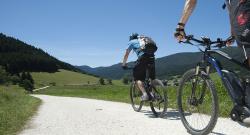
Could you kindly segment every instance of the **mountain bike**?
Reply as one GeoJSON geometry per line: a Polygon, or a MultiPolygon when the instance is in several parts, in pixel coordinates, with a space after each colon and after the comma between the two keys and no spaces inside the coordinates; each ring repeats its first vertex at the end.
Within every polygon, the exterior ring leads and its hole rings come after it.
{"type": "MultiPolygon", "coordinates": [[[[167,110],[167,106],[168,102],[167,92],[166,88],[163,84],[161,80],[156,79],[152,80],[147,76],[144,82],[144,87],[148,95],[149,99],[148,101],[141,101],[142,92],[141,91],[138,86],[137,87],[136,81],[132,81],[130,89],[130,94],[129,94],[131,102],[132,108],[133,106],[134,111],[139,112],[141,111],[142,107],[145,102],[149,102],[150,107],[153,113],[156,117],[164,117],[167,110]]],[[[133,69],[132,67],[128,67],[127,70],[132,69],[133,69]]]]}
{"type": "Polygon", "coordinates": [[[212,54],[217,54],[227,59],[232,62],[241,66],[247,69],[243,64],[232,58],[227,54],[217,49],[219,49],[226,46],[226,42],[233,39],[229,39],[225,41],[218,39],[215,41],[211,41],[210,38],[204,37],[197,39],[191,35],[186,37],[186,41],[182,43],[184,43],[196,46],[197,46],[202,53],[202,60],[197,64],[195,69],[192,69],[188,71],[183,75],[179,85],[177,97],[178,107],[182,123],[190,134],[197,135],[205,135],[210,133],[214,128],[217,122],[219,109],[218,102],[217,92],[214,83],[210,77],[211,68],[214,68],[216,72],[217,72],[233,102],[234,106],[232,110],[230,115],[232,120],[239,122],[242,122],[244,118],[250,114],[249,105],[248,107],[246,103],[247,99],[244,83],[240,81],[239,77],[232,71],[223,69],[220,63],[212,54]],[[196,45],[194,45],[194,42],[199,43],[196,45]]]}

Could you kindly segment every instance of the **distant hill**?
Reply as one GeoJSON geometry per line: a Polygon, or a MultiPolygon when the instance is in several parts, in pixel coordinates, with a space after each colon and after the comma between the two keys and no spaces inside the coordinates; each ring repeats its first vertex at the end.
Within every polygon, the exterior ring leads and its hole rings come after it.
{"type": "Polygon", "coordinates": [[[64,70],[60,69],[59,72],[54,73],[38,72],[34,72],[33,71],[32,76],[35,81],[36,88],[49,85],[63,86],[72,85],[80,86],[78,85],[88,85],[97,84],[99,80],[100,79],[93,76],[79,73],[66,70],[64,70]]]}
{"type": "MultiPolygon", "coordinates": [[[[183,73],[189,69],[194,68],[196,64],[200,61],[202,57],[202,53],[198,52],[191,53],[179,53],[160,58],[156,59],[156,72],[157,78],[166,79],[172,76],[178,75],[182,75],[183,73]]],[[[88,66],[80,66],[76,67],[78,68],[88,73],[89,73],[103,77],[107,78],[116,79],[120,79],[127,74],[128,74],[132,71],[126,71],[122,70],[121,65],[120,63],[107,67],[102,67],[92,68],[88,66]]],[[[243,56],[242,52],[239,48],[235,47],[228,47],[230,48],[226,48],[222,49],[222,51],[227,53],[231,56],[240,61],[241,60],[243,56]]],[[[217,55],[214,57],[218,58],[223,66],[233,70],[240,70],[240,67],[237,66],[217,55]]]]}
{"type": "Polygon", "coordinates": [[[12,37],[9,37],[1,33],[0,34],[0,65],[5,67],[7,71],[8,72],[12,74],[17,74],[21,72],[27,71],[32,72],[55,72],[59,70],[57,69],[64,69],[74,71],[80,71],[80,70],[69,64],[61,61],[52,56],[45,52],[43,50],[27,44],[24,42],[19,40],[12,37]]]}

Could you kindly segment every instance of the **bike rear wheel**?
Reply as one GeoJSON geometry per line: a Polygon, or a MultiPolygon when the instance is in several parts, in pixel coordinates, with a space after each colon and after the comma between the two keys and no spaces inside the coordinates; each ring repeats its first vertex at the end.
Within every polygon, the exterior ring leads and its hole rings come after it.
{"type": "Polygon", "coordinates": [[[195,69],[194,69],[187,71],[183,76],[180,82],[180,85],[178,91],[178,107],[181,119],[183,124],[189,133],[193,135],[206,135],[210,133],[212,131],[216,124],[218,117],[218,99],[214,83],[210,80],[206,73],[202,71],[202,72],[197,75],[196,76],[195,69]]]}
{"type": "Polygon", "coordinates": [[[167,96],[167,92],[166,88],[160,80],[156,79],[153,81],[153,85],[152,85],[150,94],[152,94],[151,97],[152,95],[152,100],[150,102],[150,106],[152,111],[156,117],[163,117],[165,116],[165,112],[167,111],[168,100],[167,96]]]}
{"type": "Polygon", "coordinates": [[[143,105],[143,102],[141,100],[142,93],[136,85],[136,84],[137,83],[133,82],[130,89],[130,94],[131,104],[134,110],[134,111],[139,112],[141,109],[143,105]]]}

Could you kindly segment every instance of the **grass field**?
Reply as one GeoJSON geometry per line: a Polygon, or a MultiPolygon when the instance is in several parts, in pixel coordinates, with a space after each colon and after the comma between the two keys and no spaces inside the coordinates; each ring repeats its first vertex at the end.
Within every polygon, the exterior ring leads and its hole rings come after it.
{"type": "Polygon", "coordinates": [[[4,86],[0,86],[0,135],[11,135],[15,134],[21,130],[29,119],[36,111],[38,107],[41,102],[39,99],[27,95],[23,89],[17,86],[10,86],[8,87],[4,86]]]}
{"type": "MultiPolygon", "coordinates": [[[[56,73],[56,74],[60,74],[60,78],[58,78],[58,75],[46,74],[46,77],[42,77],[45,76],[45,75],[41,74],[40,76],[34,76],[35,81],[37,81],[37,79],[40,79],[39,82],[46,82],[42,80],[51,76],[55,78],[54,79],[48,79],[51,81],[56,81],[59,85],[51,87],[47,89],[39,91],[38,94],[44,94],[58,96],[67,96],[76,97],[91,98],[96,99],[107,100],[130,103],[129,94],[129,90],[130,86],[129,85],[125,85],[121,83],[121,80],[113,80],[113,85],[93,85],[85,86],[81,85],[69,86],[65,86],[62,84],[70,84],[70,83],[74,84],[74,81],[83,82],[87,80],[91,80],[92,79],[88,79],[88,76],[76,73],[72,74],[70,73],[72,72],[62,70],[60,73],[56,73]],[[74,79],[75,74],[77,78],[85,78],[81,80],[78,79],[74,79]],[[71,79],[68,80],[66,76],[70,76],[71,79]],[[70,74],[72,75],[67,75],[70,74]],[[83,76],[85,77],[80,77],[83,76]]],[[[230,112],[232,108],[232,103],[227,93],[227,92],[222,84],[220,79],[216,74],[212,74],[212,80],[215,82],[219,100],[220,116],[228,117],[230,112]]],[[[172,108],[177,108],[177,91],[178,87],[174,86],[172,86],[167,88],[168,92],[169,102],[169,107],[172,108]]],[[[91,82],[98,81],[98,78],[91,78],[94,80],[91,82]]]]}
{"type": "Polygon", "coordinates": [[[106,100],[122,102],[129,102],[129,86],[110,85],[103,85],[105,86],[98,85],[95,85],[91,86],[61,86],[51,87],[47,89],[41,90],[38,92],[36,93],[43,94],[58,96],[62,96],[79,97],[97,99],[106,100]]]}
{"type": "Polygon", "coordinates": [[[92,76],[79,73],[65,70],[59,70],[59,72],[53,73],[46,73],[42,72],[38,73],[32,73],[32,77],[33,77],[35,81],[35,85],[36,87],[40,87],[50,85],[54,83],[56,86],[73,85],[85,85],[89,83],[90,84],[94,84],[98,83],[99,78],[94,77],[92,76]]]}
{"type": "MultiPolygon", "coordinates": [[[[217,74],[214,73],[210,75],[212,79],[215,84],[217,92],[219,105],[219,116],[224,117],[229,117],[229,115],[232,109],[233,105],[233,104],[226,90],[222,84],[221,80],[217,74]]],[[[177,108],[177,101],[176,103],[177,97],[177,91],[178,87],[174,86],[170,86],[172,87],[168,87],[169,105],[169,107],[173,108],[177,108]]],[[[209,110],[210,110],[210,108],[206,109],[209,110]]],[[[209,107],[209,104],[208,106],[205,107],[209,107]]]]}

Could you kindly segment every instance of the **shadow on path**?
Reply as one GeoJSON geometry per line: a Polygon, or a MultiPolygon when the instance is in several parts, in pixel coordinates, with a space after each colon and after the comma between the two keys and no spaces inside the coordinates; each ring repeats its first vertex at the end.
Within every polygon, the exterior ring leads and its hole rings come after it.
{"type": "Polygon", "coordinates": [[[226,135],[226,134],[215,132],[211,132],[212,134],[219,135],[226,135]]]}
{"type": "MultiPolygon", "coordinates": [[[[180,116],[178,110],[169,110],[171,111],[167,111],[164,116],[163,118],[162,116],[162,119],[173,120],[180,120],[180,116]]],[[[144,115],[148,116],[150,118],[159,118],[155,116],[152,111],[144,110],[140,111],[145,114],[144,115]]],[[[190,113],[186,113],[186,115],[192,115],[190,113]]]]}

